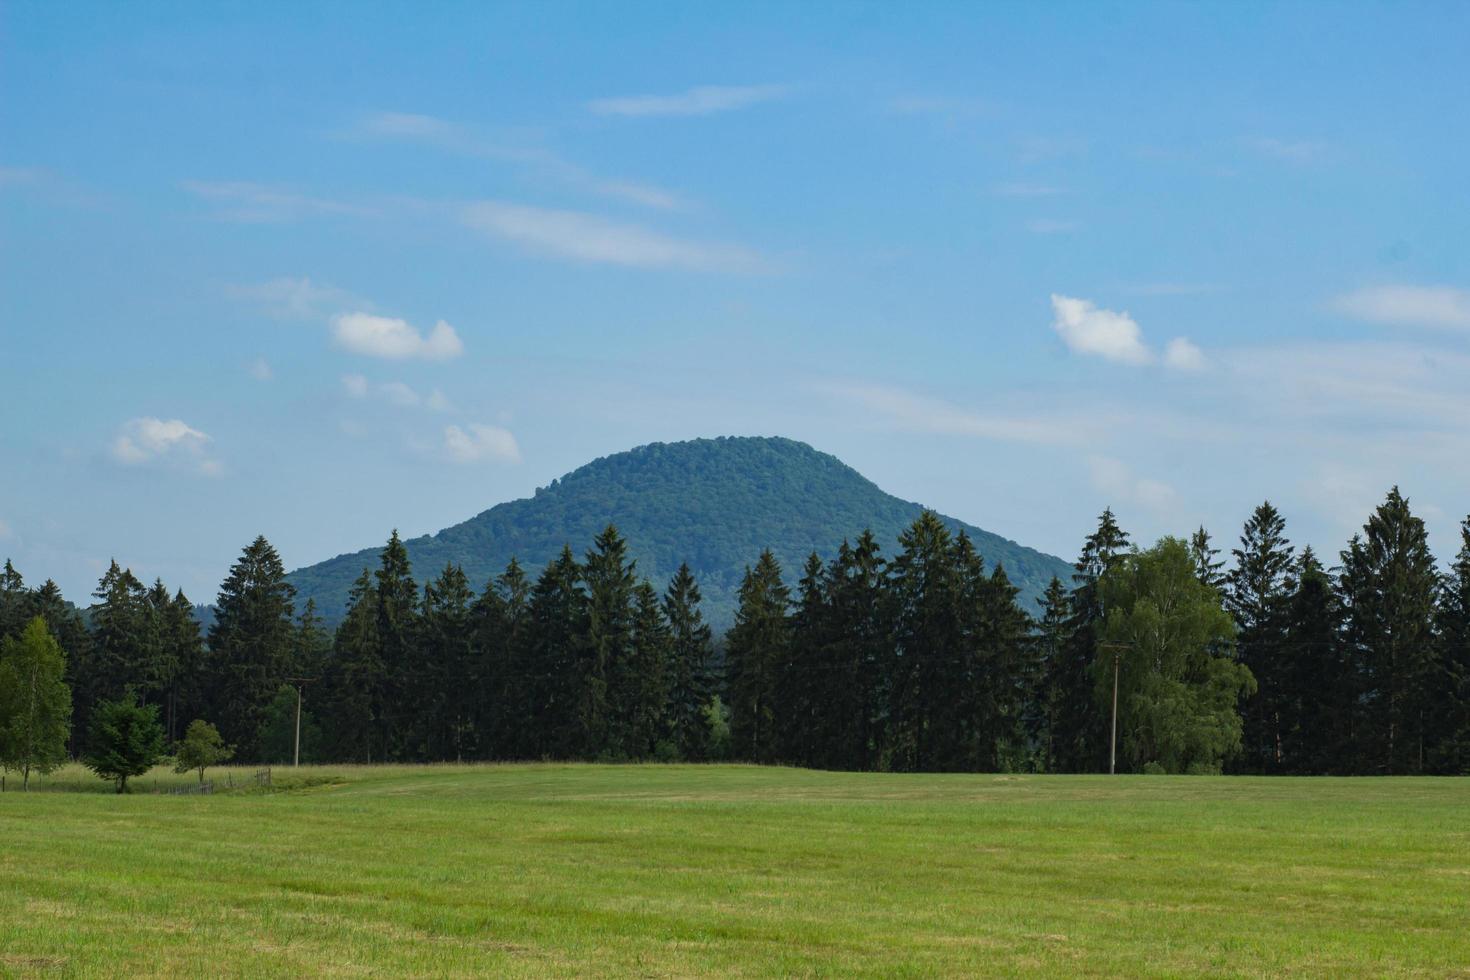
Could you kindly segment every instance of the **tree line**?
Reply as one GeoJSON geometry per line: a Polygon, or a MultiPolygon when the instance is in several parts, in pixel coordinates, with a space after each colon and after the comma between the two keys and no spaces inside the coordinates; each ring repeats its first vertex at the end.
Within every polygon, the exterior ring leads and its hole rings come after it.
{"type": "Polygon", "coordinates": [[[1448,572],[1435,565],[1423,523],[1395,487],[1328,569],[1311,550],[1292,547],[1281,515],[1268,501],[1253,511],[1227,564],[1205,530],[1138,549],[1108,510],[1084,542],[1070,583],[1054,579],[1034,611],[1023,610],[1002,566],[989,568],[970,540],[927,511],[902,534],[891,557],[869,531],[843,544],[830,562],[811,555],[793,586],[768,550],[746,570],[734,624],[719,645],[701,614],[699,586],[685,565],[662,592],[641,578],[616,527],[601,532],[580,559],[567,547],[533,579],[514,560],[478,593],[452,564],[420,588],[397,532],[356,581],[342,622],[330,631],[310,601],[299,610],[278,553],[262,536],[245,548],[221,587],[207,632],[188,598],[158,582],[149,587],[113,562],[84,611],[66,602],[52,581],[30,590],[8,561],[0,579],[0,764],[26,771],[105,754],[127,708],[154,719],[160,745],[181,743],[191,719],[218,728],[216,749],[247,761],[286,762],[294,746],[299,696],[303,760],[361,762],[509,759],[731,759],[854,770],[1106,772],[1115,745],[1120,772],[1470,773],[1470,518],[1448,572]]]}

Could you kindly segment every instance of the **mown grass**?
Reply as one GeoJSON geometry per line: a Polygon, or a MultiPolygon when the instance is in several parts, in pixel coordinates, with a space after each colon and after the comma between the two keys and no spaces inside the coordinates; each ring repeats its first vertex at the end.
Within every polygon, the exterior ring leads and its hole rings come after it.
{"type": "MultiPolygon", "coordinates": [[[[1470,975],[1470,780],[1210,778],[840,774],[750,767],[519,765],[275,769],[275,789],[204,796],[37,792],[0,795],[0,973],[107,975],[854,975],[1470,975]]],[[[63,771],[41,785],[107,788],[89,775],[63,771]]],[[[159,772],[159,787],[195,778],[159,772]]]]}

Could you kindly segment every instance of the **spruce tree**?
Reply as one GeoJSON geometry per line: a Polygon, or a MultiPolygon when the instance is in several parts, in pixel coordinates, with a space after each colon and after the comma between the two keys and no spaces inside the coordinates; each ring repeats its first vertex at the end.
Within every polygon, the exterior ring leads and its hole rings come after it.
{"type": "Polygon", "coordinates": [[[587,597],[584,637],[578,645],[577,718],[587,756],[621,758],[632,754],[634,734],[628,726],[637,709],[639,680],[628,665],[632,655],[635,577],[635,563],[627,557],[627,544],[612,524],[595,537],[593,548],[587,552],[581,574],[587,597]]]}
{"type": "Polygon", "coordinates": [[[884,747],[889,703],[888,686],[892,655],[893,631],[886,564],[876,537],[866,529],[850,548],[845,541],[828,572],[830,619],[825,657],[822,732],[816,763],[827,768],[862,770],[878,767],[884,747]]]}
{"type": "Polygon", "coordinates": [[[673,757],[673,744],[669,737],[669,717],[668,710],[672,637],[656,591],[650,583],[644,581],[635,588],[633,598],[634,608],[629,655],[620,679],[621,696],[619,702],[622,717],[618,725],[624,733],[624,747],[628,756],[637,759],[656,757],[668,759],[673,757]]]}
{"type": "Polygon", "coordinates": [[[1292,723],[1283,730],[1283,771],[1300,774],[1328,774],[1353,771],[1349,753],[1356,684],[1342,656],[1342,616],[1332,582],[1309,546],[1301,552],[1293,574],[1294,588],[1286,608],[1281,698],[1292,723]]]}
{"type": "Polygon", "coordinates": [[[8,557],[0,569],[0,641],[9,636],[18,635],[25,627],[28,621],[31,609],[31,596],[25,586],[23,577],[15,568],[8,557]]]}
{"type": "Polygon", "coordinates": [[[47,774],[66,762],[71,716],[71,693],[65,682],[65,655],[48,628],[45,619],[38,615],[19,634],[0,638],[0,766],[22,772],[22,788],[27,790],[31,771],[47,774]]]}
{"type": "Polygon", "coordinates": [[[1236,563],[1228,578],[1227,605],[1238,627],[1237,646],[1238,657],[1256,679],[1257,689],[1247,700],[1243,710],[1244,728],[1240,768],[1253,772],[1279,772],[1283,764],[1282,733],[1295,723],[1286,714],[1288,707],[1283,701],[1283,692],[1290,667],[1284,660],[1284,610],[1292,589],[1290,577],[1294,551],[1284,534],[1285,520],[1268,500],[1256,508],[1243,529],[1239,547],[1232,551],[1236,563]]]}
{"type": "Polygon", "coordinates": [[[471,621],[471,607],[474,597],[462,568],[448,564],[437,579],[425,585],[424,593],[418,704],[420,720],[416,755],[430,761],[452,759],[459,762],[478,753],[475,724],[476,696],[480,687],[471,621]]]}
{"type": "Polygon", "coordinates": [[[378,603],[375,581],[369,569],[364,568],[350,591],[345,615],[335,634],[332,657],[323,684],[331,752],[335,758],[350,762],[384,761],[375,751],[379,715],[384,709],[387,685],[378,632],[378,603]]]}
{"type": "Polygon", "coordinates": [[[527,619],[530,585],[518,561],[512,557],[505,571],[489,583],[470,611],[473,649],[478,675],[475,727],[481,740],[483,756],[494,758],[514,758],[528,753],[518,748],[527,743],[529,726],[545,723],[530,716],[528,689],[529,670],[520,658],[524,650],[524,630],[527,619]]]}
{"type": "Polygon", "coordinates": [[[1196,575],[1203,584],[1215,589],[1223,595],[1228,578],[1221,570],[1226,562],[1217,558],[1220,553],[1212,544],[1211,536],[1202,524],[1190,538],[1190,551],[1194,562],[1196,575]]]}
{"type": "Polygon", "coordinates": [[[559,557],[544,569],[531,590],[518,660],[525,668],[521,680],[526,692],[526,725],[516,752],[519,757],[538,758],[586,757],[602,750],[588,739],[583,710],[588,706],[585,681],[589,659],[580,649],[587,636],[587,597],[580,587],[582,571],[568,545],[564,547],[559,557]]]}
{"type": "Polygon", "coordinates": [[[820,557],[814,552],[808,556],[798,583],[794,609],[790,621],[790,641],[778,666],[777,695],[774,718],[778,732],[776,740],[780,757],[790,763],[810,766],[826,752],[828,735],[826,729],[831,711],[825,700],[830,674],[828,660],[833,639],[831,606],[827,586],[827,571],[820,557]]]}
{"type": "Polygon", "coordinates": [[[700,608],[701,596],[697,582],[687,564],[681,565],[669,584],[663,600],[663,611],[670,630],[668,719],[670,737],[679,756],[685,760],[698,761],[707,758],[709,747],[709,727],[706,720],[706,710],[714,696],[714,681],[711,664],[712,650],[711,629],[705,622],[700,608]]]}
{"type": "Polygon", "coordinates": [[[285,571],[278,553],[262,535],[245,548],[222,584],[216,601],[215,618],[209,632],[211,700],[222,735],[235,746],[240,757],[250,762],[257,759],[258,736],[265,709],[294,668],[295,632],[293,617],[294,588],[285,581],[285,571]]]}
{"type": "Polygon", "coordinates": [[[376,739],[379,757],[386,762],[409,758],[410,744],[425,715],[419,699],[423,686],[423,666],[418,655],[419,626],[419,591],[405,546],[394,528],[380,556],[380,564],[374,575],[377,604],[377,652],[382,662],[382,698],[376,711],[376,739]]]}
{"type": "Polygon", "coordinates": [[[1101,771],[1107,764],[1109,716],[1100,710],[1094,694],[1094,665],[1098,658],[1097,633],[1106,611],[1098,583],[1105,572],[1125,557],[1129,539],[1108,507],[1100,516],[1097,529],[1086,540],[1075,567],[1066,642],[1060,660],[1051,676],[1052,695],[1060,724],[1052,739],[1058,772],[1101,771]]]}
{"type": "Polygon", "coordinates": [[[92,712],[89,723],[88,749],[83,762],[100,777],[114,782],[119,794],[127,792],[127,779],[147,773],[161,758],[165,743],[156,705],[141,705],[130,698],[100,702],[92,712]]]}
{"type": "Polygon", "coordinates": [[[1053,577],[1039,603],[1042,613],[1035,623],[1031,646],[1034,672],[1023,723],[1031,747],[1032,769],[1041,772],[1054,772],[1061,768],[1058,745],[1065,739],[1063,710],[1066,690],[1066,652],[1071,614],[1070,593],[1058,578],[1053,577]]]}
{"type": "Polygon", "coordinates": [[[763,551],[755,566],[747,568],[741,584],[735,622],[727,637],[727,662],[732,752],[738,759],[766,763],[777,761],[779,751],[776,712],[779,699],[778,685],[780,665],[786,657],[790,638],[790,591],[782,580],[781,567],[769,549],[763,551]]]}
{"type": "Polygon", "coordinates": [[[1343,553],[1340,589],[1346,609],[1346,648],[1360,685],[1357,702],[1361,709],[1361,724],[1354,729],[1354,746],[1362,771],[1408,774],[1424,772],[1433,751],[1432,704],[1443,676],[1434,624],[1436,592],[1440,584],[1423,521],[1412,514],[1408,501],[1395,486],[1343,553]]]}
{"type": "Polygon", "coordinates": [[[1432,769],[1438,773],[1459,775],[1470,774],[1470,517],[1466,517],[1460,528],[1460,548],[1444,582],[1438,613],[1438,622],[1442,679],[1437,704],[1437,747],[1432,758],[1432,769]]]}

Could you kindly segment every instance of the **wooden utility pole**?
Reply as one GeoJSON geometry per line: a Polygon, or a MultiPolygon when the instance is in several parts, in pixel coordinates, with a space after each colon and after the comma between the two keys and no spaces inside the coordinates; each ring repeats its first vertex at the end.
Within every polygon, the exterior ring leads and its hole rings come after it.
{"type": "Polygon", "coordinates": [[[1110,775],[1116,775],[1116,753],[1120,657],[1123,650],[1131,648],[1132,644],[1128,643],[1107,643],[1099,645],[1099,649],[1109,649],[1113,651],[1114,670],[1112,700],[1112,713],[1110,743],[1110,775]]]}
{"type": "Polygon", "coordinates": [[[308,678],[292,677],[284,679],[288,682],[293,683],[297,688],[298,697],[296,709],[294,747],[293,754],[293,767],[299,767],[302,704],[304,684],[317,680],[317,678],[308,678]]]}

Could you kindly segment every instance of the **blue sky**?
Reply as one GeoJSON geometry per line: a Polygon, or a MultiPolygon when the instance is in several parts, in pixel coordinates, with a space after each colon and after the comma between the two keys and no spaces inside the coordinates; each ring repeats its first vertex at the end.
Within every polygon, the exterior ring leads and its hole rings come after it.
{"type": "Polygon", "coordinates": [[[264,532],[293,568],[404,533],[430,532],[520,495],[595,457],[652,441],[727,434],[787,434],[842,457],[889,491],[1069,558],[1106,504],[1141,541],[1205,524],[1229,546],[1252,506],[1268,496],[1287,514],[1289,536],[1333,556],[1391,484],[1403,486],[1446,558],[1470,503],[1470,128],[1470,4],[1159,4],[9,4],[0,13],[0,545],[35,583],[48,576],[81,601],[111,557],[208,600],[242,544],[264,532]]]}

